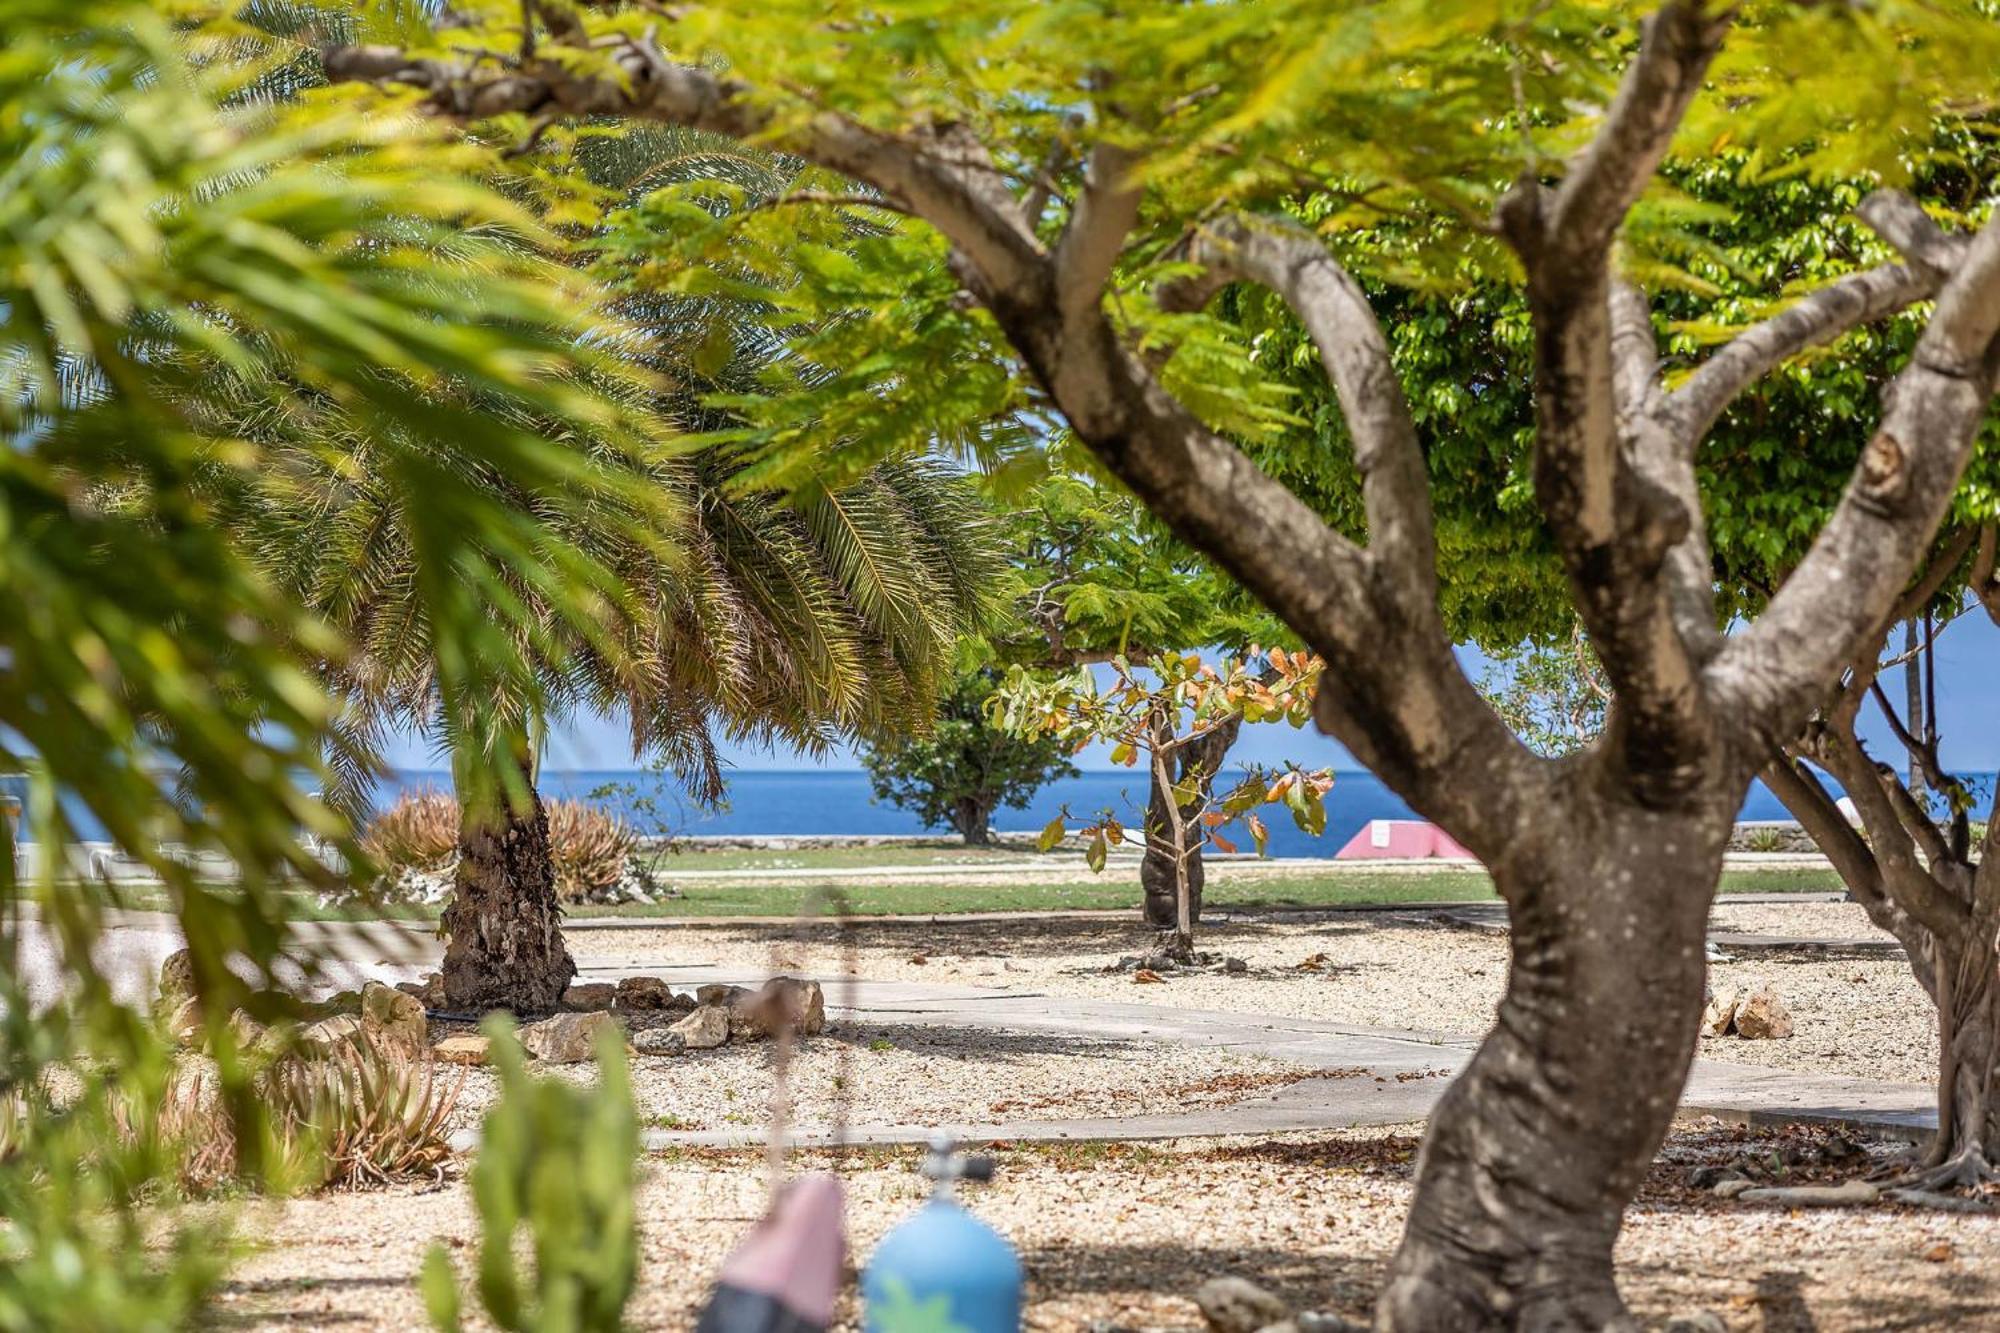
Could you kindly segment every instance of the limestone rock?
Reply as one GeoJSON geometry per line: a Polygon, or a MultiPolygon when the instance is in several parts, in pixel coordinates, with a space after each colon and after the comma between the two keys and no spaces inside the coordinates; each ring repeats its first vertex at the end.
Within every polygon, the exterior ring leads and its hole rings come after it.
{"type": "Polygon", "coordinates": [[[1726,985],[1713,991],[1709,997],[1703,1013],[1700,1030],[1703,1035],[1726,1036],[1731,1031],[1741,1000],[1741,991],[1737,986],[1726,985]]]}
{"type": "Polygon", "coordinates": [[[433,1057],[441,1063],[472,1066],[484,1066],[489,1062],[490,1039],[484,1035],[474,1034],[461,1034],[444,1038],[432,1048],[433,1057]]]}
{"type": "Polygon", "coordinates": [[[695,1002],[693,998],[676,995],[668,984],[658,977],[636,976],[621,979],[616,986],[615,1004],[620,1010],[641,1011],[661,1011],[677,1009],[691,1009],[695,1002]]]}
{"type": "Polygon", "coordinates": [[[524,1048],[539,1059],[549,1064],[568,1064],[584,1062],[593,1058],[599,1033],[618,1029],[618,1024],[610,1014],[600,1011],[561,1013],[523,1028],[520,1035],[524,1048]]]}
{"type": "Polygon", "coordinates": [[[770,1037],[789,1026],[798,1035],[817,1035],[825,1029],[825,1010],[823,992],[819,984],[781,976],[771,978],[759,992],[739,997],[730,1008],[730,1025],[733,1036],[770,1037]]]}
{"type": "Polygon", "coordinates": [[[414,997],[379,982],[368,982],[361,991],[361,1024],[366,1034],[372,1041],[414,1053],[428,1044],[428,1022],[423,1004],[414,997]]]}
{"type": "Polygon", "coordinates": [[[303,1054],[323,1057],[333,1055],[342,1047],[362,1037],[364,1029],[361,1018],[350,1015],[341,1015],[311,1024],[299,1034],[298,1044],[303,1054]]]}
{"type": "Polygon", "coordinates": [[[335,993],[324,1000],[313,1002],[304,1008],[313,1018],[322,1019],[344,1015],[359,1016],[362,1012],[362,992],[355,990],[344,990],[335,993]]]}
{"type": "Polygon", "coordinates": [[[688,1049],[709,1049],[721,1046],[729,1040],[731,1026],[729,1011],[720,1005],[702,1005],[671,1026],[668,1031],[680,1036],[688,1049]]]}
{"type": "Polygon", "coordinates": [[[573,1012],[592,1012],[610,1009],[616,997],[617,989],[613,984],[605,982],[579,982],[569,986],[563,996],[562,1002],[565,1008],[573,1012]]]}
{"type": "Polygon", "coordinates": [[[1210,1328],[1216,1333],[1253,1333],[1289,1319],[1290,1311],[1284,1302],[1271,1293],[1241,1277],[1225,1276],[1209,1279],[1198,1288],[1194,1298],[1210,1328]]]}
{"type": "Polygon", "coordinates": [[[698,1006],[728,1005],[751,993],[745,987],[716,983],[701,985],[695,993],[698,1006]]]}
{"type": "Polygon", "coordinates": [[[419,982],[396,982],[396,989],[415,998],[429,1010],[443,1009],[446,1004],[441,974],[432,972],[419,982]]]}
{"type": "Polygon", "coordinates": [[[640,1055],[669,1056],[683,1054],[688,1048],[688,1043],[684,1035],[673,1029],[647,1029],[635,1033],[632,1040],[633,1049],[640,1055]]]}
{"type": "Polygon", "coordinates": [[[1793,1035],[1793,1025],[1789,1010],[1771,987],[1767,985],[1758,988],[1745,997],[1737,1008],[1735,1016],[1735,1029],[1738,1035],[1746,1039],[1783,1039],[1793,1035]]]}
{"type": "Polygon", "coordinates": [[[159,977],[157,1008],[170,1013],[183,1001],[193,996],[196,988],[191,952],[183,948],[170,954],[162,961],[159,977]]]}

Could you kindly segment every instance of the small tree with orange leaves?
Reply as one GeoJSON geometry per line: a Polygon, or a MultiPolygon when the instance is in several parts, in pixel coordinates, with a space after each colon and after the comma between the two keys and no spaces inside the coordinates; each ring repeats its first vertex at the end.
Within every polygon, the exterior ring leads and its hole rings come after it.
{"type": "MultiPolygon", "coordinates": [[[[1324,797],[1334,781],[1331,769],[1247,767],[1240,782],[1218,795],[1215,784],[1219,762],[1242,723],[1282,721],[1297,729],[1310,720],[1312,701],[1323,665],[1317,656],[1275,650],[1210,666],[1197,655],[1164,654],[1150,660],[1143,672],[1121,656],[1109,663],[1113,678],[1103,688],[1089,667],[1047,678],[1016,668],[987,705],[998,725],[1023,735],[1055,737],[1076,752],[1095,742],[1110,743],[1112,762],[1132,768],[1145,763],[1155,795],[1138,825],[1142,845],[1169,868],[1176,911],[1169,952],[1183,962],[1193,958],[1193,927],[1199,911],[1192,873],[1206,847],[1234,853],[1238,847],[1223,831],[1240,821],[1261,855],[1267,850],[1268,827],[1257,811],[1265,805],[1283,805],[1300,828],[1317,836],[1325,827],[1324,797]]],[[[1125,844],[1132,830],[1110,807],[1079,821],[1066,807],[1042,832],[1041,846],[1048,850],[1073,832],[1084,839],[1086,860],[1094,871],[1102,870],[1111,847],[1125,844]]]]}

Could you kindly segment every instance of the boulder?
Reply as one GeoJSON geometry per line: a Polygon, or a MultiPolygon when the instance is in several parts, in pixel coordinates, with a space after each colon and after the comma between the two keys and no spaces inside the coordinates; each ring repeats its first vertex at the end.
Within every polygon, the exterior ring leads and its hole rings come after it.
{"type": "Polygon", "coordinates": [[[609,1009],[616,999],[617,988],[609,982],[579,982],[569,986],[565,992],[562,1001],[564,1008],[573,1012],[594,1012],[609,1009]]]}
{"type": "Polygon", "coordinates": [[[520,1034],[523,1047],[543,1062],[553,1064],[569,1064],[585,1062],[593,1058],[600,1032],[619,1029],[616,1020],[605,1011],[561,1013],[523,1028],[520,1034]]]}
{"type": "Polygon", "coordinates": [[[311,1024],[298,1035],[298,1046],[302,1054],[321,1057],[332,1056],[342,1047],[362,1037],[364,1032],[362,1019],[351,1015],[341,1015],[311,1024]]]}
{"type": "Polygon", "coordinates": [[[696,992],[697,1006],[728,1005],[751,993],[745,987],[717,983],[701,985],[696,992]]]}
{"type": "Polygon", "coordinates": [[[702,1005],[672,1025],[667,1031],[680,1036],[686,1049],[709,1049],[722,1046],[729,1040],[731,1025],[729,1011],[720,1005],[702,1005]]]}
{"type": "Polygon", "coordinates": [[[190,950],[183,948],[168,955],[162,962],[159,975],[157,1009],[171,1013],[183,1001],[192,997],[196,991],[194,970],[190,950]]]}
{"type": "Polygon", "coordinates": [[[615,1004],[620,1010],[639,1011],[662,1011],[693,1008],[695,1004],[693,997],[676,995],[668,984],[658,977],[636,976],[621,979],[616,985],[615,1004]]]}
{"type": "Polygon", "coordinates": [[[1741,989],[1732,985],[1726,985],[1710,993],[1703,1013],[1700,1030],[1703,1035],[1726,1036],[1731,1031],[1741,999],[1741,989]]]}
{"type": "Polygon", "coordinates": [[[1268,1291],[1241,1277],[1225,1276],[1209,1279],[1198,1288],[1194,1298],[1210,1328],[1217,1333],[1253,1333],[1290,1319],[1290,1311],[1283,1301],[1268,1291]]]}
{"type": "Polygon", "coordinates": [[[395,1047],[407,1053],[415,1053],[428,1045],[428,1021],[423,1004],[414,997],[384,984],[370,981],[361,991],[361,1024],[367,1036],[378,1044],[395,1047]]]}
{"type": "Polygon", "coordinates": [[[1764,985],[1751,992],[1737,1007],[1734,1024],[1736,1033],[1746,1039],[1779,1039],[1792,1037],[1793,1025],[1788,1009],[1770,986],[1764,985]]]}
{"type": "Polygon", "coordinates": [[[759,992],[739,997],[729,1009],[732,1036],[769,1037],[788,1027],[799,1035],[817,1035],[825,1029],[825,1009],[822,989],[817,982],[803,982],[787,977],[772,977],[759,992]]]}
{"type": "Polygon", "coordinates": [[[344,990],[335,993],[323,1000],[309,1003],[303,1006],[306,1013],[315,1020],[344,1015],[359,1016],[362,1012],[362,996],[359,990],[344,990]]]}
{"type": "Polygon", "coordinates": [[[396,989],[415,998],[428,1009],[434,1010],[443,1009],[446,1004],[441,973],[430,973],[423,980],[415,982],[406,981],[396,983],[396,989]]]}
{"type": "Polygon", "coordinates": [[[631,1042],[637,1054],[655,1056],[670,1056],[682,1054],[689,1048],[685,1036],[675,1029],[644,1029],[634,1034],[631,1042]]]}
{"type": "Polygon", "coordinates": [[[484,1066],[489,1062],[490,1038],[479,1034],[461,1034],[444,1038],[432,1048],[433,1058],[442,1063],[471,1066],[484,1066]]]}

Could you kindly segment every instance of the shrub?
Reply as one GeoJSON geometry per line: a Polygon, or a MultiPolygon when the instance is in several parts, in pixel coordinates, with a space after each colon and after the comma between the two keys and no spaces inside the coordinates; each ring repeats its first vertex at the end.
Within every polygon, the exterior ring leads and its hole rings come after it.
{"type": "MultiPolygon", "coordinates": [[[[475,1289],[490,1323],[514,1333],[616,1333],[634,1283],[638,1253],[634,1194],[640,1142],[623,1043],[611,1030],[600,1036],[597,1054],[601,1077],[593,1088],[530,1075],[510,1021],[497,1014],[485,1024],[502,1093],[483,1120],[481,1148],[469,1174],[481,1228],[475,1289]]],[[[448,1252],[439,1244],[426,1256],[421,1285],[432,1320],[445,1333],[462,1328],[459,1280],[448,1252]]]]}
{"type": "Polygon", "coordinates": [[[373,817],[360,840],[364,849],[386,873],[407,870],[425,872],[442,870],[456,858],[461,813],[458,802],[451,794],[432,788],[422,788],[403,793],[393,804],[373,817]]]}
{"type": "Polygon", "coordinates": [[[558,895],[566,901],[582,901],[598,895],[601,891],[622,881],[638,841],[627,825],[592,804],[573,800],[556,800],[547,806],[551,853],[558,895]]]}

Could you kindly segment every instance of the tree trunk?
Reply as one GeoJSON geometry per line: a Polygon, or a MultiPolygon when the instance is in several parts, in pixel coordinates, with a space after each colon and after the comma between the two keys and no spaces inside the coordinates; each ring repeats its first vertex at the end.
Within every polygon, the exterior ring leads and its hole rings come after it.
{"type": "MultiPolygon", "coordinates": [[[[1176,780],[1184,784],[1192,774],[1200,773],[1200,797],[1180,810],[1183,820],[1192,820],[1205,808],[1216,777],[1239,735],[1242,723],[1240,716],[1181,748],[1176,780]]],[[[1160,929],[1177,929],[1181,926],[1178,900],[1179,882],[1175,857],[1148,836],[1140,869],[1146,923],[1160,929]]],[[[1199,922],[1205,875],[1202,855],[1198,848],[1184,859],[1188,898],[1188,925],[1199,922]]],[[[1151,782],[1145,828],[1151,833],[1172,827],[1167,804],[1174,798],[1156,778],[1151,782]]]]}
{"type": "Polygon", "coordinates": [[[546,813],[530,779],[525,810],[502,801],[497,809],[478,814],[467,804],[461,823],[456,886],[440,923],[447,942],[442,971],[445,1000],[452,1010],[474,1012],[504,1008],[523,1015],[555,1011],[576,970],[561,932],[562,909],[556,893],[546,813]]]}
{"type": "Polygon", "coordinates": [[[1971,926],[1949,939],[1930,933],[1927,950],[1939,1025],[1938,1130],[1920,1169],[1907,1183],[1930,1189],[1973,1187],[1992,1179],[1996,1164],[2000,1164],[2000,1108],[1994,1101],[1996,1062],[2000,1062],[2000,952],[1990,925],[1984,930],[1971,926]]]}
{"type": "Polygon", "coordinates": [[[991,806],[972,798],[961,798],[955,804],[952,817],[953,826],[961,834],[964,845],[985,847],[991,844],[990,825],[991,806]]]}
{"type": "Polygon", "coordinates": [[[1378,1307],[1377,1328],[1402,1333],[1475,1329],[1592,1330],[1634,1328],[1615,1287],[1611,1255],[1623,1214],[1669,1129],[1696,1043],[1705,979],[1704,931],[1734,811],[1719,800],[1672,812],[1651,811],[1599,793],[1574,794],[1547,815],[1556,837],[1491,870],[1512,914],[1510,975],[1496,1025],[1440,1102],[1426,1131],[1407,1228],[1378,1307]]]}

